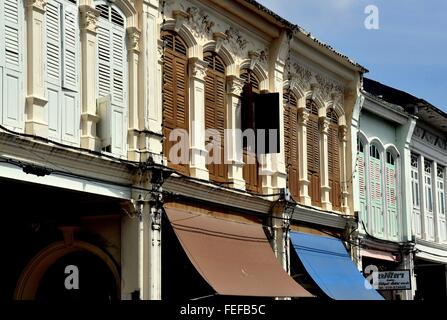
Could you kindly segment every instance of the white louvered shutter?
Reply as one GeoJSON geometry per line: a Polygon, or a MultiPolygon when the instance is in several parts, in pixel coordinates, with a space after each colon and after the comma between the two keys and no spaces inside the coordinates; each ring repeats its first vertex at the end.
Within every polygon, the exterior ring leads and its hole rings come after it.
{"type": "Polygon", "coordinates": [[[112,115],[112,152],[123,155],[124,153],[124,149],[125,139],[127,131],[125,125],[126,122],[125,117],[125,107],[127,107],[125,89],[125,67],[127,62],[126,59],[125,34],[124,28],[118,28],[114,26],[112,30],[112,39],[111,37],[113,58],[112,59],[112,106],[113,110],[112,115]]]}
{"type": "Polygon", "coordinates": [[[79,40],[78,37],[78,14],[76,5],[67,3],[64,7],[62,18],[63,18],[63,26],[62,30],[63,38],[62,44],[63,48],[63,75],[62,84],[63,88],[74,91],[78,91],[78,57],[77,45],[79,40]]]}
{"type": "Polygon", "coordinates": [[[19,0],[4,0],[4,10],[5,30],[4,28],[5,36],[5,59],[7,66],[16,70],[19,70],[21,57],[20,56],[20,52],[19,15],[19,11],[21,3],[19,0]]]}
{"type": "Polygon", "coordinates": [[[98,59],[97,64],[98,72],[97,70],[98,80],[98,96],[101,97],[107,96],[110,92],[111,83],[111,64],[110,60],[111,56],[110,37],[110,31],[106,28],[107,24],[99,17],[100,22],[97,31],[98,59]]]}
{"type": "Polygon", "coordinates": [[[97,30],[98,60],[98,98],[111,96],[111,127],[112,131],[111,152],[118,155],[125,155],[125,148],[127,132],[127,97],[126,93],[127,87],[126,82],[127,51],[125,43],[125,32],[124,17],[116,10],[105,5],[100,5],[96,7],[102,12],[99,19],[99,26],[97,30]]]}
{"type": "Polygon", "coordinates": [[[62,11],[62,6],[59,2],[53,1],[48,1],[46,8],[46,77],[47,97],[48,101],[46,114],[46,119],[49,131],[48,134],[51,139],[60,140],[60,112],[61,96],[60,92],[61,74],[61,63],[62,59],[61,48],[61,34],[62,22],[61,15],[62,11]]]}
{"type": "Polygon", "coordinates": [[[11,128],[23,130],[24,99],[23,68],[23,60],[22,55],[23,41],[22,39],[24,26],[22,1],[18,0],[4,0],[0,2],[0,38],[1,42],[0,65],[0,122],[5,125],[11,128]]]}
{"type": "Polygon", "coordinates": [[[46,48],[46,52],[47,80],[48,82],[56,85],[60,85],[61,63],[61,14],[62,10],[61,8],[61,4],[55,1],[48,1],[46,8],[46,35],[47,41],[46,48]]]}

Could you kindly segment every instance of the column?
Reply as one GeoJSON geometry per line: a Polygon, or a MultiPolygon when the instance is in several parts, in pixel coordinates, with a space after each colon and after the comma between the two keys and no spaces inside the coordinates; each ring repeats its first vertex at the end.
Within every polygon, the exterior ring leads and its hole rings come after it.
{"type": "Polygon", "coordinates": [[[205,148],[205,130],[204,126],[205,120],[205,103],[204,99],[205,91],[204,84],[205,80],[207,63],[198,58],[190,58],[189,62],[190,86],[189,108],[190,112],[190,133],[190,173],[192,177],[208,180],[209,176],[206,166],[206,158],[207,152],[205,148]]]}
{"type": "Polygon", "coordinates": [[[45,98],[44,87],[45,77],[43,60],[44,62],[44,25],[46,0],[27,0],[26,5],[27,35],[27,87],[26,110],[25,133],[43,137],[48,137],[48,123],[46,123],[46,109],[47,101],[45,98]]]}
{"type": "Polygon", "coordinates": [[[411,290],[405,290],[401,291],[401,295],[403,300],[413,300],[417,287],[416,288],[417,285],[416,278],[414,270],[414,260],[412,252],[413,248],[414,247],[409,247],[408,249],[402,252],[402,261],[400,267],[403,270],[410,270],[410,272],[411,290]]]}
{"type": "MultiPolygon", "coordinates": [[[[140,49],[141,53],[139,63],[139,68],[140,76],[139,87],[143,112],[143,116],[140,119],[143,123],[145,133],[140,136],[141,160],[146,161],[151,156],[162,154],[162,89],[163,43],[160,38],[160,27],[158,23],[159,12],[158,1],[147,2],[143,1],[143,7],[142,40],[140,44],[140,49]]],[[[153,159],[158,163],[162,162],[161,156],[159,159],[153,159]]]]}
{"type": "Polygon", "coordinates": [[[348,198],[349,194],[347,184],[347,169],[346,171],[347,163],[347,135],[348,131],[346,125],[342,125],[340,128],[341,135],[340,139],[341,143],[340,148],[341,162],[340,160],[341,166],[340,170],[341,172],[341,206],[343,214],[350,214],[350,211],[348,203],[348,198]]]}
{"type": "Polygon", "coordinates": [[[81,147],[90,150],[99,150],[101,145],[101,140],[97,137],[96,130],[96,126],[99,120],[96,101],[97,96],[96,89],[97,74],[96,59],[96,38],[97,20],[99,16],[99,11],[88,5],[80,5],[81,21],[81,49],[82,69],[81,73],[82,77],[81,120],[81,147]]]}
{"type": "MultiPolygon", "coordinates": [[[[284,117],[283,94],[283,83],[285,63],[279,60],[269,62],[273,67],[269,75],[270,79],[270,92],[279,92],[280,120],[280,128],[278,134],[280,138],[280,154],[267,154],[266,159],[268,164],[269,162],[273,172],[271,180],[271,190],[264,190],[264,193],[274,193],[281,188],[285,188],[287,185],[287,175],[285,161],[284,142],[285,144],[284,133],[284,122],[283,115],[284,117]]],[[[282,43],[277,44],[281,45],[282,43]]]]}
{"type": "Polygon", "coordinates": [[[128,159],[132,161],[140,161],[139,147],[140,124],[139,120],[144,114],[140,115],[139,104],[139,90],[138,72],[140,48],[139,44],[141,32],[135,27],[128,27],[127,32],[128,66],[129,78],[128,84],[129,88],[129,97],[128,95],[129,103],[129,111],[128,144],[128,159]]]}
{"type": "Polygon", "coordinates": [[[240,98],[244,84],[243,80],[233,75],[227,77],[227,92],[226,96],[227,112],[227,126],[229,130],[226,130],[225,153],[226,154],[225,159],[227,163],[228,171],[228,181],[230,182],[230,186],[241,190],[245,190],[245,182],[243,176],[243,174],[242,140],[238,139],[237,130],[240,130],[241,126],[241,119],[240,98]]]}
{"type": "MultiPolygon", "coordinates": [[[[300,195],[299,202],[305,205],[311,206],[311,199],[309,196],[309,185],[310,181],[308,179],[307,154],[307,124],[309,117],[309,112],[305,108],[305,100],[304,102],[304,106],[298,109],[298,122],[299,124],[298,129],[298,133],[299,161],[299,173],[300,195]]],[[[300,99],[300,107],[302,103],[304,99],[300,99]]]]}
{"type": "Polygon", "coordinates": [[[141,170],[134,177],[132,200],[134,207],[134,215],[123,219],[122,228],[122,296],[126,298],[135,290],[139,290],[139,298],[142,300],[161,300],[161,221],[162,217],[161,190],[160,184],[154,183],[154,172],[146,170],[141,170]],[[149,194],[145,191],[141,191],[141,188],[153,191],[149,194]]]}
{"type": "Polygon", "coordinates": [[[320,131],[321,135],[320,146],[320,165],[321,187],[321,202],[323,210],[332,211],[332,204],[330,203],[329,190],[330,192],[329,182],[328,159],[328,138],[329,120],[324,116],[320,116],[319,120],[320,122],[320,131]]]}

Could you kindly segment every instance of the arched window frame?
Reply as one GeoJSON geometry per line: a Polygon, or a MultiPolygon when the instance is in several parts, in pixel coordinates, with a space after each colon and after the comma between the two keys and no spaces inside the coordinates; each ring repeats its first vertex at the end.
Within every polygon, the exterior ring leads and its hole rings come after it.
{"type": "Polygon", "coordinates": [[[101,0],[94,1],[95,8],[101,12],[98,21],[96,47],[97,53],[96,73],[97,79],[97,94],[98,108],[101,120],[98,124],[98,130],[102,143],[102,150],[124,157],[127,152],[127,136],[129,103],[128,99],[129,95],[129,86],[127,38],[126,34],[127,26],[127,19],[122,9],[116,4],[101,0]],[[109,81],[105,81],[108,77],[109,81]]]}
{"type": "Polygon", "coordinates": [[[307,97],[305,107],[309,115],[307,126],[307,134],[306,138],[307,142],[307,174],[309,182],[308,192],[311,199],[311,204],[320,207],[321,205],[321,186],[322,178],[321,172],[322,168],[321,153],[321,145],[322,137],[320,129],[319,111],[320,107],[315,100],[307,97]],[[311,145],[309,139],[310,137],[314,139],[313,143],[311,145]]]}
{"type": "Polygon", "coordinates": [[[326,117],[329,122],[328,139],[328,167],[330,192],[329,192],[333,210],[341,211],[342,201],[342,188],[341,183],[342,179],[341,174],[342,169],[341,148],[340,133],[339,116],[334,108],[329,108],[326,113],[326,117]],[[335,139],[337,145],[335,150],[331,150],[330,142],[334,140],[335,139]],[[335,137],[331,135],[332,130],[336,129],[335,137]],[[338,176],[336,175],[338,170],[338,176]],[[332,173],[331,170],[331,166],[332,168],[332,173]]]}
{"type": "Polygon", "coordinates": [[[360,130],[358,134],[357,146],[358,152],[357,165],[357,169],[359,173],[359,188],[361,188],[361,180],[360,174],[362,173],[359,169],[361,164],[358,162],[362,161],[363,168],[363,186],[364,190],[363,197],[360,189],[359,191],[359,197],[360,201],[359,204],[360,218],[365,224],[367,231],[371,229],[372,222],[371,217],[371,213],[369,209],[370,205],[370,200],[369,193],[370,195],[369,174],[369,143],[367,137],[360,130]],[[361,145],[363,147],[363,151],[359,150],[361,145]]]}
{"type": "MultiPolygon", "coordinates": [[[[262,178],[259,174],[259,167],[260,169],[259,159],[255,158],[255,164],[247,164],[249,154],[246,148],[244,148],[243,155],[244,166],[243,167],[243,176],[246,183],[246,190],[253,192],[262,193],[262,178]]],[[[260,80],[254,71],[248,68],[244,68],[240,70],[239,77],[246,83],[252,84],[252,92],[259,94],[260,92],[260,80]]]]}
{"type": "Polygon", "coordinates": [[[210,180],[218,182],[226,182],[228,179],[228,170],[227,165],[225,162],[225,140],[224,131],[228,128],[227,117],[226,94],[226,76],[227,72],[224,60],[219,54],[214,51],[204,51],[204,61],[208,63],[205,79],[205,129],[209,129],[218,130],[220,143],[220,159],[221,163],[211,163],[207,165],[210,177],[210,180]],[[214,107],[209,104],[208,97],[212,98],[214,103],[221,98],[221,106],[214,105],[214,107]],[[218,84],[219,86],[218,80],[222,80],[221,97],[219,97],[218,84]],[[212,85],[214,91],[211,95],[208,91],[212,85]],[[221,115],[219,118],[219,107],[221,107],[221,115]],[[210,78],[212,78],[213,84],[209,83],[210,78]],[[214,127],[208,127],[212,123],[214,127]],[[210,118],[211,114],[212,112],[213,119],[210,118]]]}
{"type": "Polygon", "coordinates": [[[48,101],[47,106],[47,112],[48,134],[49,138],[61,142],[68,144],[75,145],[79,144],[80,108],[80,72],[81,55],[80,46],[79,13],[76,0],[55,0],[47,3],[45,14],[44,58],[45,72],[45,94],[48,101]]]}
{"type": "MultiPolygon", "coordinates": [[[[168,161],[168,165],[182,173],[188,175],[190,174],[189,163],[189,150],[187,155],[182,155],[186,163],[173,164],[170,160],[169,153],[171,148],[177,141],[169,141],[169,135],[173,129],[181,129],[187,132],[190,132],[189,123],[190,112],[189,103],[189,87],[190,89],[188,45],[181,35],[174,31],[168,30],[161,33],[161,38],[164,43],[164,53],[165,59],[163,66],[168,69],[168,62],[169,56],[172,56],[172,61],[175,65],[179,64],[181,68],[179,74],[175,73],[175,82],[176,88],[172,88],[173,92],[170,96],[169,91],[169,76],[166,76],[164,69],[162,71],[164,103],[172,101],[171,112],[172,116],[169,118],[169,109],[167,104],[162,105],[163,115],[163,136],[167,138],[163,142],[163,152],[168,161]],[[178,74],[182,75],[182,69],[184,78],[180,83],[184,83],[183,96],[179,95],[177,91],[179,82],[177,80],[178,74]],[[178,110],[179,106],[178,100],[180,96],[183,100],[183,109],[178,110]],[[183,117],[178,117],[183,111],[183,117]]],[[[173,73],[172,78],[174,82],[175,68],[173,64],[171,67],[173,73]]],[[[188,136],[180,138],[189,140],[188,136]]]]}
{"type": "Polygon", "coordinates": [[[386,145],[384,151],[384,167],[385,165],[384,174],[384,184],[386,200],[385,203],[385,219],[387,223],[386,233],[389,239],[394,240],[398,240],[402,233],[402,222],[401,209],[402,205],[401,194],[401,182],[400,159],[400,155],[397,149],[394,145],[386,145]],[[389,174],[390,169],[394,169],[394,179],[395,183],[394,190],[395,204],[393,207],[388,200],[388,197],[392,197],[392,189],[389,182],[390,179],[389,174]],[[395,215],[395,221],[394,219],[393,215],[395,215]],[[392,222],[395,225],[391,225],[392,222]]]}
{"type": "Polygon", "coordinates": [[[293,198],[298,202],[300,195],[300,165],[301,157],[299,149],[300,140],[298,135],[299,131],[299,113],[298,108],[299,100],[296,94],[289,88],[285,88],[283,91],[283,106],[284,136],[284,156],[286,168],[286,173],[288,176],[288,187],[293,198]]]}

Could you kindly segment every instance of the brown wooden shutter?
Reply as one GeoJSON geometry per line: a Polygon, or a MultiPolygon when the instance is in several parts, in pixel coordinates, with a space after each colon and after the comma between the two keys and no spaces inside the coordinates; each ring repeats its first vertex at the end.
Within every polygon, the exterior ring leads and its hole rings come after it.
{"type": "Polygon", "coordinates": [[[319,127],[318,108],[314,101],[310,100],[306,100],[306,107],[309,112],[309,119],[307,125],[307,155],[308,177],[309,182],[310,180],[309,189],[309,195],[312,201],[312,204],[317,206],[321,205],[320,160],[320,134],[319,127]]]}
{"type": "Polygon", "coordinates": [[[188,60],[186,54],[186,47],[181,38],[176,35],[169,33],[165,33],[162,37],[165,42],[164,61],[164,67],[163,71],[164,79],[163,131],[164,138],[163,151],[164,156],[168,158],[168,166],[185,174],[189,174],[189,168],[187,164],[174,164],[170,162],[169,155],[169,150],[176,142],[169,141],[169,135],[172,130],[177,129],[184,129],[188,131],[189,126],[188,119],[188,60]]]}
{"type": "Polygon", "coordinates": [[[283,96],[284,120],[285,148],[285,155],[288,178],[288,187],[293,198],[298,202],[299,196],[299,182],[298,137],[298,109],[297,100],[293,93],[284,93],[283,96]]]}
{"type": "MultiPolygon", "coordinates": [[[[205,129],[214,129],[218,131],[220,136],[220,159],[220,163],[212,163],[207,166],[210,176],[210,180],[218,182],[223,182],[227,181],[227,167],[224,161],[225,156],[224,151],[224,130],[226,126],[225,86],[225,67],[222,60],[215,53],[205,53],[204,59],[208,64],[207,73],[205,79],[205,129]]],[[[211,151],[210,156],[213,156],[213,151],[211,151]]]]}
{"type": "MultiPolygon", "coordinates": [[[[247,164],[248,153],[244,149],[243,160],[245,164],[243,167],[243,177],[246,183],[246,190],[251,192],[262,193],[262,179],[259,175],[259,164],[257,160],[255,164],[247,164]]],[[[252,92],[259,94],[259,81],[251,70],[242,70],[240,76],[245,82],[252,84],[252,92]]]]}
{"type": "Polygon", "coordinates": [[[340,162],[339,147],[340,149],[339,133],[338,118],[334,110],[332,109],[327,112],[327,117],[330,121],[328,133],[328,160],[329,182],[330,190],[329,195],[332,206],[334,210],[341,210],[341,199],[340,176],[340,162]]]}

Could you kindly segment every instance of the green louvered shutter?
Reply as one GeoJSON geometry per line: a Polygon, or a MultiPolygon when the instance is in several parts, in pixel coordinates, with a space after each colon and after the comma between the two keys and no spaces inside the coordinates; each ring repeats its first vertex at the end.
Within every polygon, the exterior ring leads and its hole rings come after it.
{"type": "Polygon", "coordinates": [[[394,161],[391,163],[387,160],[386,167],[386,190],[387,218],[389,226],[388,235],[393,239],[397,239],[399,235],[398,224],[397,196],[396,195],[397,190],[396,167],[394,161]]]}

